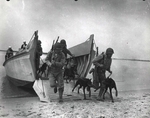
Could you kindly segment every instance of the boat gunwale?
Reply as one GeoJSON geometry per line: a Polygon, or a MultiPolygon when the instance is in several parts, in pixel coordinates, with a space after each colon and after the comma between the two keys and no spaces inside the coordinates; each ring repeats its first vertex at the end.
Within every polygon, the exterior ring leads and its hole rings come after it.
{"type": "Polygon", "coordinates": [[[9,62],[20,57],[30,53],[30,50],[26,50],[22,52],[20,52],[18,53],[9,58],[10,59],[5,60],[4,64],[3,62],[3,66],[4,66],[9,62]]]}

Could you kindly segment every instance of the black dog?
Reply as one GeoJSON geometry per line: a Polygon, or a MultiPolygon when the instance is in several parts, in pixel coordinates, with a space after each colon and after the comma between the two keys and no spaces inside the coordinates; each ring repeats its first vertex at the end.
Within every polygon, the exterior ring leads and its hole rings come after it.
{"type": "MultiPolygon", "coordinates": [[[[105,99],[105,92],[106,94],[108,87],[110,91],[110,96],[113,103],[114,101],[112,94],[112,89],[114,88],[116,92],[116,96],[118,96],[118,93],[115,81],[111,78],[107,77],[107,79],[106,79],[101,83],[105,85],[105,90],[103,94],[103,99],[105,99]]],[[[100,85],[95,91],[95,92],[100,88],[102,87],[100,85]]]]}
{"type": "Polygon", "coordinates": [[[41,74],[42,75],[45,71],[47,67],[47,64],[46,63],[42,63],[44,64],[39,68],[37,73],[38,75],[41,74]]]}
{"type": "Polygon", "coordinates": [[[75,67],[71,67],[69,68],[65,68],[63,77],[64,77],[65,80],[66,78],[66,83],[70,82],[70,81],[75,79],[75,75],[78,75],[75,67]]]}
{"type": "Polygon", "coordinates": [[[91,80],[87,78],[78,78],[78,80],[77,80],[75,85],[73,89],[72,88],[72,92],[73,92],[75,88],[79,85],[80,85],[78,88],[78,93],[79,95],[79,90],[82,86],[83,87],[84,99],[86,99],[85,90],[86,87],[88,92],[89,90],[89,97],[91,97],[91,89],[89,89],[93,86],[91,80]]]}

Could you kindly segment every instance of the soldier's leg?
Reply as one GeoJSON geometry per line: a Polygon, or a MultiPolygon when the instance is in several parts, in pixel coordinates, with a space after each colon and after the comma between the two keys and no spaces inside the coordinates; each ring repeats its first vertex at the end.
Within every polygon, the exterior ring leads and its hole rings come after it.
{"type": "Polygon", "coordinates": [[[99,87],[99,79],[98,74],[99,73],[95,72],[93,74],[93,84],[95,87],[95,89],[99,87]]]}
{"type": "Polygon", "coordinates": [[[57,77],[58,84],[59,92],[59,102],[63,102],[63,96],[64,88],[64,84],[63,71],[59,73],[57,77]]]}
{"type": "Polygon", "coordinates": [[[103,82],[106,78],[105,77],[105,73],[102,73],[99,75],[100,79],[100,85],[101,83],[100,87],[101,86],[98,96],[98,100],[104,101],[103,100],[103,96],[105,89],[105,84],[103,82]]]}
{"type": "Polygon", "coordinates": [[[53,88],[54,88],[54,93],[57,93],[57,88],[56,77],[53,75],[55,74],[49,73],[48,76],[50,84],[50,87],[53,88]]]}

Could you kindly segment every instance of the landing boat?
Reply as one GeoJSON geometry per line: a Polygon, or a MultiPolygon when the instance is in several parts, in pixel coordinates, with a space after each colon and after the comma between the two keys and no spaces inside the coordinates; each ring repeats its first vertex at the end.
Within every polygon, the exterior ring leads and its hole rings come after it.
{"type": "MultiPolygon", "coordinates": [[[[32,87],[37,77],[37,73],[35,57],[37,48],[38,36],[38,31],[35,31],[31,39],[27,45],[27,48],[24,50],[16,52],[16,54],[15,54],[4,62],[3,65],[5,68],[6,74],[11,82],[17,86],[32,87]]],[[[77,73],[78,73],[80,77],[86,77],[90,68],[92,63],[91,62],[92,60],[95,56],[96,52],[94,49],[94,35],[92,34],[86,41],[82,43],[77,45],[70,48],[69,49],[75,56],[74,58],[76,62],[77,68],[77,73]]],[[[44,75],[45,77],[47,76],[45,75],[44,75]]],[[[46,54],[48,53],[43,53],[46,54]]]]}

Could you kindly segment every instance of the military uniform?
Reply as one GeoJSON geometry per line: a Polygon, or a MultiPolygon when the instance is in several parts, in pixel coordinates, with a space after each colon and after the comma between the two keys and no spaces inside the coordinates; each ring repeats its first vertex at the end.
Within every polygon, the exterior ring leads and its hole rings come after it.
{"type": "Polygon", "coordinates": [[[50,51],[47,56],[45,60],[46,60],[46,61],[49,66],[48,73],[48,77],[50,81],[50,86],[53,87],[54,87],[54,92],[57,92],[57,88],[58,86],[59,94],[59,99],[60,103],[62,101],[62,97],[64,89],[64,84],[63,73],[64,69],[63,71],[63,66],[65,65],[65,61],[66,59],[64,54],[61,50],[62,48],[60,44],[58,43],[59,44],[55,44],[53,48],[53,51],[50,51]],[[57,52],[55,52],[55,50],[60,50],[57,52]]]}
{"type": "MultiPolygon", "coordinates": [[[[112,72],[110,69],[112,61],[111,57],[114,52],[112,48],[108,48],[106,51],[106,53],[103,53],[95,58],[96,59],[92,59],[94,60],[92,61],[95,66],[95,70],[96,74],[95,73],[96,77],[93,79],[98,79],[95,81],[99,81],[100,85],[101,83],[101,88],[99,94],[98,98],[99,96],[99,99],[102,95],[104,91],[105,85],[103,84],[103,80],[106,79],[106,74],[105,76],[106,71],[110,72],[111,74],[112,72]]],[[[96,84],[95,86],[97,87],[98,85],[96,84]]]]}

